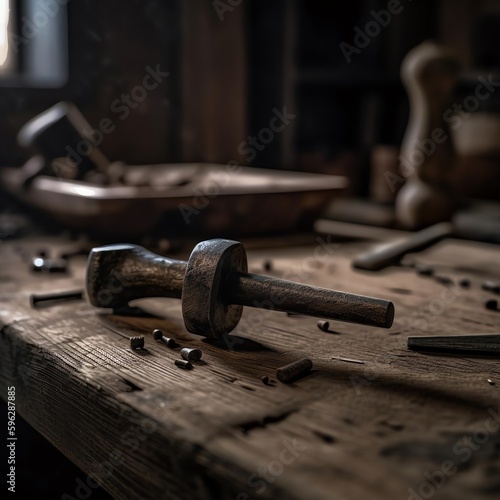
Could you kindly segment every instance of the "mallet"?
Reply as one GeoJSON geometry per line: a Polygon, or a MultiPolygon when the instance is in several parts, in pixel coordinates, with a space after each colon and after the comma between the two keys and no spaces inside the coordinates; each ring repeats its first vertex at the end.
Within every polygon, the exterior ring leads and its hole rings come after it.
{"type": "Polygon", "coordinates": [[[154,254],[139,246],[133,245],[113,245],[95,248],[90,253],[87,268],[87,291],[91,304],[98,307],[119,308],[136,299],[151,297],[168,297],[181,299],[184,322],[189,332],[209,337],[220,337],[232,331],[240,320],[243,306],[283,311],[378,327],[391,328],[394,316],[394,306],[390,301],[311,286],[271,277],[248,273],[246,252],[240,242],[222,239],[214,239],[199,243],[192,252],[188,261],[175,260],[154,254]]]}

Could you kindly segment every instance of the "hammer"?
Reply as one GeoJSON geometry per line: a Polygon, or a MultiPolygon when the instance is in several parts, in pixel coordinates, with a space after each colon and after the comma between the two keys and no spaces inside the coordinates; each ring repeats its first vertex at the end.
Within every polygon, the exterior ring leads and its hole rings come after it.
{"type": "Polygon", "coordinates": [[[311,286],[275,278],[248,273],[246,252],[242,244],[233,240],[214,239],[199,243],[192,252],[188,261],[175,260],[157,255],[139,246],[133,245],[113,245],[95,248],[90,253],[87,266],[86,283],[89,300],[95,307],[116,308],[125,306],[129,301],[150,297],[167,297],[181,299],[184,323],[189,332],[209,337],[220,337],[232,331],[237,325],[241,317],[243,306],[282,311],[390,329],[394,316],[394,305],[390,301],[311,286]]]}

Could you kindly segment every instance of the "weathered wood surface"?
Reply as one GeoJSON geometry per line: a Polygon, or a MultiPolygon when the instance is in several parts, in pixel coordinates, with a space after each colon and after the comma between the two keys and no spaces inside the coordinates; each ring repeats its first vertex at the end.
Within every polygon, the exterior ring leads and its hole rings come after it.
{"type": "Polygon", "coordinates": [[[156,299],[143,303],[144,308],[161,315],[161,319],[99,316],[85,303],[72,302],[45,309],[29,309],[30,293],[83,287],[85,258],[71,259],[71,276],[33,274],[29,270],[29,256],[41,243],[35,240],[0,244],[0,364],[2,395],[5,399],[7,386],[16,385],[17,408],[21,415],[84,471],[93,475],[115,498],[184,498],[244,499],[269,498],[314,499],[420,499],[492,499],[500,496],[500,408],[500,360],[475,357],[450,357],[410,352],[405,345],[408,335],[499,333],[500,313],[484,309],[483,300],[495,296],[479,289],[483,278],[500,280],[499,247],[447,240],[412,258],[437,265],[438,272],[454,278],[470,276],[472,289],[447,288],[433,279],[417,276],[411,268],[394,267],[378,274],[351,270],[349,260],[367,246],[359,243],[319,244],[313,236],[309,243],[250,249],[250,271],[262,273],[263,260],[272,259],[274,276],[393,300],[396,308],[395,325],[389,330],[331,322],[332,334],[318,330],[315,319],[247,308],[231,342],[208,341],[184,331],[179,299],[156,299]],[[184,346],[202,348],[203,360],[190,372],[173,365],[180,353],[154,341],[150,332],[161,327],[184,346]],[[313,360],[314,372],[295,383],[266,386],[259,380],[263,374],[275,379],[275,369],[305,356],[313,360]],[[146,350],[130,351],[127,341],[108,328],[146,336],[146,350]]]}

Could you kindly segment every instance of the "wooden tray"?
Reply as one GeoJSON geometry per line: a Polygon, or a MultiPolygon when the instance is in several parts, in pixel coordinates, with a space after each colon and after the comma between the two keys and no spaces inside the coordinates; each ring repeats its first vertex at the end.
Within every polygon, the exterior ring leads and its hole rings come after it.
{"type": "Polygon", "coordinates": [[[233,170],[226,165],[206,164],[164,164],[162,165],[124,166],[127,185],[100,186],[86,182],[43,176],[36,177],[28,188],[24,188],[21,169],[6,168],[0,172],[0,180],[7,190],[28,204],[41,210],[70,227],[115,237],[139,237],[152,231],[169,236],[173,234],[202,234],[206,236],[223,236],[277,232],[309,226],[325,205],[346,188],[348,181],[345,177],[244,167],[233,170]]]}

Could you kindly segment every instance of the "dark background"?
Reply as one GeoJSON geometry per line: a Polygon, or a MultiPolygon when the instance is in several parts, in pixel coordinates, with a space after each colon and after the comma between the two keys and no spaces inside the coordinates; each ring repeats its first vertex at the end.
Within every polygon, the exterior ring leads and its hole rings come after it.
{"type": "MultiPolygon", "coordinates": [[[[171,75],[106,136],[100,147],[109,158],[133,164],[204,161],[223,163],[233,160],[245,163],[238,150],[239,143],[268,124],[274,107],[296,113],[298,118],[251,162],[253,166],[342,174],[351,178],[351,195],[370,197],[370,156],[374,146],[385,145],[399,147],[408,121],[408,102],[399,75],[401,60],[411,48],[430,37],[454,49],[463,66],[464,75],[478,69],[495,72],[500,67],[500,1],[477,0],[401,0],[402,10],[348,65],[339,46],[343,42],[352,43],[356,27],[363,28],[372,18],[371,12],[387,8],[387,0],[352,0],[340,3],[324,0],[245,0],[231,8],[219,16],[212,0],[71,0],[53,19],[62,29],[57,49],[41,55],[49,62],[58,59],[66,67],[52,82],[38,77],[29,66],[29,46],[34,40],[21,44],[10,71],[0,74],[0,165],[21,165],[32,153],[17,146],[16,135],[26,121],[62,99],[74,102],[94,127],[105,117],[111,117],[110,103],[142,81],[147,66],[159,66],[171,75]]],[[[76,478],[85,476],[18,417],[18,443],[17,482],[21,493],[58,498],[64,493],[74,495],[76,478]]],[[[14,19],[9,29],[21,34],[31,0],[12,0],[14,19]]],[[[485,103],[491,113],[499,112],[499,97],[494,96],[485,103]]],[[[469,79],[462,78],[456,94],[467,92],[469,79]]],[[[106,498],[104,492],[94,491],[92,498],[106,498]]]]}
{"type": "MultiPolygon", "coordinates": [[[[60,41],[67,53],[67,81],[62,85],[42,89],[36,78],[21,87],[6,83],[0,89],[0,165],[20,165],[32,154],[16,145],[16,133],[27,120],[60,100],[74,101],[95,128],[104,117],[112,117],[111,102],[141,82],[147,66],[159,66],[171,75],[105,138],[100,147],[109,158],[133,164],[200,161],[223,163],[233,160],[244,162],[237,145],[269,123],[273,108],[290,110],[298,115],[292,126],[285,129],[251,163],[256,166],[334,173],[350,176],[353,194],[369,195],[371,149],[377,145],[400,145],[408,118],[407,98],[399,76],[400,61],[412,46],[431,38],[452,48],[462,63],[464,75],[476,69],[496,71],[500,63],[499,47],[500,3],[496,0],[401,0],[402,12],[392,17],[390,24],[347,64],[339,44],[353,42],[356,28],[363,30],[375,13],[387,8],[387,0],[359,0],[339,3],[315,0],[243,0],[234,7],[224,0],[219,3],[228,7],[217,12],[212,0],[106,0],[70,0],[59,14],[67,18],[67,40],[60,41]]],[[[500,98],[494,96],[484,104],[498,111],[500,98]]],[[[22,18],[23,5],[35,0],[12,0],[22,18]]],[[[27,71],[21,60],[28,43],[20,45],[20,71],[27,71]]],[[[467,91],[465,77],[458,88],[467,91]]]]}

